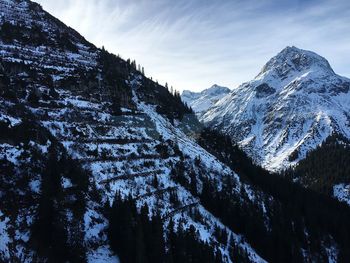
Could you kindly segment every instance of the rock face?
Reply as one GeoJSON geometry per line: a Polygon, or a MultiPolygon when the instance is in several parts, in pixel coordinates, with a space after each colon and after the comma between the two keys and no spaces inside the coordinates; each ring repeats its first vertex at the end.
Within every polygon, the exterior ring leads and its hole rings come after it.
{"type": "Polygon", "coordinates": [[[199,117],[203,115],[221,99],[230,92],[230,89],[216,85],[214,85],[210,88],[197,93],[186,90],[182,93],[181,97],[184,102],[193,109],[193,110],[199,117]]]}
{"type": "Polygon", "coordinates": [[[326,59],[312,52],[299,49],[295,47],[287,47],[268,62],[254,80],[243,84],[219,101],[202,116],[200,116],[200,120],[209,126],[215,127],[232,136],[246,151],[257,162],[270,170],[279,170],[294,164],[305,157],[307,152],[315,148],[330,135],[335,132],[350,138],[350,80],[346,78],[336,75],[326,59]]]}

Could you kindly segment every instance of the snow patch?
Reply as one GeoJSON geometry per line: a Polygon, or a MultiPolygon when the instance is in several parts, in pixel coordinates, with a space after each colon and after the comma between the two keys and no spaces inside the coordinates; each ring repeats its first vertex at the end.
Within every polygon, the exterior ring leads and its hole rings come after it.
{"type": "Polygon", "coordinates": [[[350,207],[350,184],[338,184],[333,186],[333,194],[334,198],[335,198],[340,201],[343,202],[347,203],[350,207]]]}

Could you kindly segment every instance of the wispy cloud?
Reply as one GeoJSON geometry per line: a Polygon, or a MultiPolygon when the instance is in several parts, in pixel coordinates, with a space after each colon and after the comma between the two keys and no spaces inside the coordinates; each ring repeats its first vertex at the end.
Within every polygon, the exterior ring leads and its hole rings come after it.
{"type": "Polygon", "coordinates": [[[301,48],[312,50],[326,57],[339,74],[350,76],[350,29],[350,2],[346,0],[323,0],[319,1],[309,0],[246,0],[218,0],[214,1],[206,0],[95,0],[36,0],[49,11],[80,32],[88,39],[99,46],[103,45],[109,50],[126,58],[130,57],[135,59],[146,68],[146,73],[163,82],[168,82],[178,89],[191,89],[198,90],[206,88],[214,83],[234,87],[254,77],[266,61],[288,45],[295,45],[301,48]]]}

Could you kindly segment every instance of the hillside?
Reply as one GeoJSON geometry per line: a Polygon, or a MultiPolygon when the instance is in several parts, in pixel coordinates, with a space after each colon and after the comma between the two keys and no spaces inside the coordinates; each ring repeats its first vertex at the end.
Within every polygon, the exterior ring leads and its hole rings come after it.
{"type": "MultiPolygon", "coordinates": [[[[1,28],[1,175],[1,203],[1,261],[40,262],[55,259],[59,261],[87,262],[117,262],[116,253],[123,260],[127,260],[113,244],[110,229],[114,226],[109,224],[115,198],[131,199],[138,208],[148,206],[150,215],[161,217],[160,229],[170,233],[178,228],[183,228],[198,247],[183,253],[188,256],[201,250],[210,248],[206,256],[216,257],[225,262],[232,262],[233,257],[241,256],[255,262],[264,262],[246,242],[238,242],[242,238],[227,228],[203,206],[198,198],[180,184],[174,176],[175,169],[181,161],[186,167],[186,172],[195,171],[198,190],[204,177],[214,178],[220,187],[221,177],[231,177],[239,184],[239,179],[235,173],[197,145],[172,124],[180,121],[185,114],[191,114],[191,110],[165,88],[145,77],[137,70],[134,62],[124,60],[92,45],[77,33],[47,13],[38,5],[29,1],[14,1],[0,1],[2,17],[1,28]],[[218,242],[214,232],[226,231],[228,240],[218,242]],[[200,166],[195,160],[199,155],[204,160],[200,166]],[[169,221],[175,226],[168,230],[169,221]]],[[[139,256],[143,253],[141,248],[133,254],[139,256]]],[[[129,247],[135,245],[131,241],[123,243],[129,247]]],[[[168,253],[169,260],[178,256],[168,253]]],[[[181,173],[181,178],[187,179],[188,175],[181,173]]],[[[238,189],[232,189],[239,197],[238,189]]],[[[183,238],[179,231],[178,238],[183,238]]]]}
{"type": "Polygon", "coordinates": [[[267,181],[261,180],[267,172],[253,165],[252,161],[227,139],[216,133],[196,134],[201,127],[189,108],[181,100],[180,96],[171,94],[166,88],[154,82],[138,71],[135,62],[118,57],[89,43],[75,31],[45,12],[39,5],[27,0],[0,0],[1,25],[0,42],[0,203],[0,262],[226,262],[349,262],[350,208],[337,202],[273,177],[267,181]],[[219,145],[225,141],[225,148],[219,145]]]}
{"type": "Polygon", "coordinates": [[[350,158],[350,141],[346,138],[337,134],[334,134],[329,137],[318,147],[307,154],[306,158],[300,161],[296,167],[286,170],[285,175],[292,180],[299,183],[304,186],[328,195],[333,196],[339,200],[350,204],[350,196],[348,191],[350,180],[350,172],[349,168],[350,158]]]}

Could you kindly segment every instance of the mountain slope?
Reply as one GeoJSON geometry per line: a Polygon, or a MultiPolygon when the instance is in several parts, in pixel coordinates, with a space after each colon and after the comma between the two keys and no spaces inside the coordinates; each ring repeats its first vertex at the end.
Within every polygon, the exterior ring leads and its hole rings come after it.
{"type": "Polygon", "coordinates": [[[198,93],[189,91],[187,90],[183,91],[182,95],[181,96],[183,102],[184,102],[193,109],[193,110],[199,117],[205,114],[209,108],[213,107],[217,101],[221,99],[230,92],[230,89],[216,85],[214,85],[210,88],[198,93]]]}
{"type": "Polygon", "coordinates": [[[314,190],[328,195],[333,196],[341,201],[345,201],[349,204],[350,197],[348,189],[348,185],[350,184],[350,168],[348,164],[350,163],[350,141],[344,137],[336,134],[334,134],[326,139],[323,143],[314,150],[310,151],[307,155],[305,159],[301,160],[293,169],[290,169],[285,172],[286,176],[292,180],[314,190]]]}
{"type": "MultiPolygon", "coordinates": [[[[308,214],[309,205],[294,208],[294,198],[285,206],[285,196],[270,191],[249,179],[250,171],[237,171],[209,145],[214,142],[207,139],[201,141],[202,146],[189,136],[199,123],[188,117],[191,110],[165,88],[142,75],[133,62],[126,61],[88,43],[74,31],[61,23],[30,1],[1,0],[1,30],[5,29],[0,38],[1,54],[0,81],[0,219],[0,262],[118,262],[118,256],[122,262],[198,262],[203,257],[214,262],[322,262],[333,260],[348,262],[349,210],[339,204],[333,205],[308,193],[310,202],[323,205],[314,207],[317,220],[308,214]],[[60,42],[60,35],[65,35],[66,40],[60,42]],[[37,44],[27,40],[37,38],[37,44]]],[[[231,158],[235,158],[228,143],[225,153],[231,158]]],[[[293,188],[287,183],[286,189],[293,188]]]]}
{"type": "Polygon", "coordinates": [[[327,60],[312,52],[299,49],[295,47],[287,47],[265,65],[262,70],[254,80],[243,84],[226,96],[210,109],[205,115],[200,118],[203,123],[221,130],[230,135],[257,162],[270,170],[280,170],[296,163],[305,157],[307,152],[315,148],[335,131],[350,139],[350,117],[349,113],[350,97],[350,80],[335,74],[327,60]]]}
{"type": "MultiPolygon", "coordinates": [[[[29,1],[1,0],[0,7],[2,15],[1,26],[1,83],[0,87],[1,103],[1,175],[1,231],[0,261],[43,262],[51,260],[81,262],[117,262],[117,257],[110,247],[107,232],[109,225],[109,207],[113,202],[116,194],[120,194],[122,199],[131,197],[139,208],[147,204],[151,214],[156,214],[162,218],[161,226],[166,231],[170,218],[176,227],[182,227],[187,231],[194,228],[195,232],[191,234],[198,244],[205,241],[209,244],[210,251],[223,262],[233,262],[233,255],[242,255],[252,262],[265,262],[241,237],[226,227],[202,205],[200,199],[174,179],[175,168],[181,164],[194,173],[199,188],[204,177],[214,178],[220,187],[221,177],[230,177],[240,186],[239,178],[235,173],[195,143],[171,123],[192,112],[181,101],[179,97],[173,96],[163,87],[144,77],[136,70],[136,66],[90,44],[77,33],[41,9],[39,5],[29,1]],[[227,240],[219,241],[214,234],[218,229],[227,233],[227,240]],[[198,155],[203,161],[201,166],[194,164],[198,155]]],[[[180,176],[187,182],[189,175],[185,173],[180,176]]],[[[239,200],[240,192],[236,189],[232,189],[239,200]]]]}

